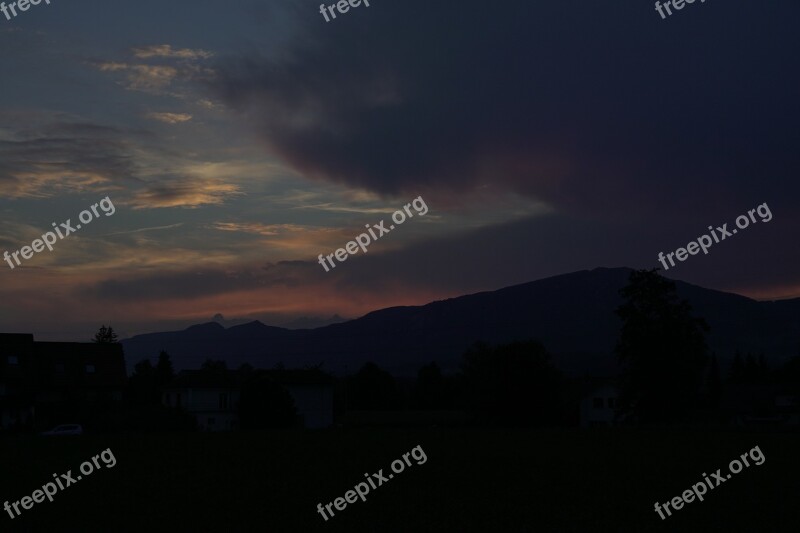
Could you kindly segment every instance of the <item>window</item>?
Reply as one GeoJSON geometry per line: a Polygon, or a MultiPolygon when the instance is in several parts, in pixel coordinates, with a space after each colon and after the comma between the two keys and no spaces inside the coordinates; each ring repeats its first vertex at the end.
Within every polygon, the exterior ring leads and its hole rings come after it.
{"type": "Polygon", "coordinates": [[[613,397],[609,397],[607,400],[607,404],[609,408],[614,408],[615,406],[615,398],[613,397]]]}
{"type": "Polygon", "coordinates": [[[228,401],[228,394],[226,393],[220,393],[219,398],[219,409],[222,410],[228,409],[229,402],[228,401]]]}
{"type": "Polygon", "coordinates": [[[593,407],[597,409],[602,408],[603,408],[604,405],[603,398],[599,397],[595,397],[593,400],[593,407]]]}
{"type": "Polygon", "coordinates": [[[86,367],[86,373],[89,374],[94,374],[96,370],[95,366],[91,364],[87,364],[86,367]]]}
{"type": "Polygon", "coordinates": [[[11,366],[17,366],[18,364],[18,357],[16,356],[9,356],[7,357],[8,365],[11,366]]]}

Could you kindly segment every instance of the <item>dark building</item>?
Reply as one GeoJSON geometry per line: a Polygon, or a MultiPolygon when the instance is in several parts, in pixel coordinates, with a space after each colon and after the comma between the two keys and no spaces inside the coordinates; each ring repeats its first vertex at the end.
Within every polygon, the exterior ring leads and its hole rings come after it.
{"type": "MultiPolygon", "coordinates": [[[[238,409],[241,391],[247,380],[238,371],[226,370],[211,372],[200,370],[184,370],[179,373],[173,381],[165,387],[162,396],[162,403],[169,407],[179,407],[194,416],[200,429],[206,431],[224,431],[236,429],[240,426],[238,409]]],[[[267,377],[284,387],[293,399],[297,413],[297,423],[299,427],[318,429],[333,425],[333,397],[334,381],[331,376],[317,369],[276,369],[274,370],[254,370],[250,378],[267,377]]]]}
{"type": "Polygon", "coordinates": [[[183,409],[195,418],[197,426],[202,431],[226,431],[238,428],[238,406],[241,388],[243,381],[235,371],[224,370],[216,372],[208,372],[200,370],[183,370],[164,389],[162,395],[162,401],[165,406],[183,409]]]}
{"type": "Polygon", "coordinates": [[[93,405],[106,404],[114,400],[120,400],[127,379],[123,352],[121,344],[58,342],[35,342],[32,334],[0,334],[0,429],[22,428],[38,430],[62,423],[83,423],[83,420],[64,420],[65,417],[85,417],[93,405]]]}

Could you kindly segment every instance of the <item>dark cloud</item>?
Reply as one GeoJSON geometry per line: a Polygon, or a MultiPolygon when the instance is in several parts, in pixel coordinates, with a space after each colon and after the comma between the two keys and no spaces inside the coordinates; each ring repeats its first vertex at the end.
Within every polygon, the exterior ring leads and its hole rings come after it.
{"type": "Polygon", "coordinates": [[[795,27],[800,4],[785,2],[765,5],[739,0],[690,5],[663,21],[649,3],[625,1],[578,7],[571,2],[512,0],[495,5],[470,0],[454,4],[408,0],[401,2],[374,2],[370,8],[359,7],[329,23],[307,6],[294,10],[305,28],[289,51],[267,57],[254,52],[220,63],[214,88],[224,101],[243,112],[262,135],[267,145],[307,175],[390,194],[411,193],[429,188],[463,192],[482,187],[509,189],[549,201],[563,209],[646,215],[669,209],[714,209],[708,203],[723,204],[718,214],[725,215],[725,202],[780,194],[800,168],[795,142],[800,106],[794,93],[800,84],[800,70],[791,67],[800,39],[795,27]]]}

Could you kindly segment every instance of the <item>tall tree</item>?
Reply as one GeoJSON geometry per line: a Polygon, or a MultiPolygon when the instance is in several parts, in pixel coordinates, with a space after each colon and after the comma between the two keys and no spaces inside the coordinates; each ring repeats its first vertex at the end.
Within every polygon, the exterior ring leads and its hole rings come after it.
{"type": "Polygon", "coordinates": [[[745,372],[745,365],[740,351],[737,349],[728,374],[728,381],[733,384],[741,384],[745,382],[746,373],[745,372]]]}
{"type": "Polygon", "coordinates": [[[95,335],[93,342],[98,343],[118,343],[117,334],[114,332],[113,327],[109,326],[101,325],[101,327],[95,335]]]}
{"type": "Polygon", "coordinates": [[[174,377],[174,369],[169,354],[165,351],[162,350],[159,355],[157,365],[155,370],[159,384],[162,387],[170,382],[174,377]]]}
{"type": "Polygon", "coordinates": [[[762,352],[758,357],[758,362],[759,372],[762,377],[767,377],[769,373],[769,367],[765,356],[762,352]]]}
{"type": "Polygon", "coordinates": [[[134,372],[130,377],[128,383],[128,389],[132,400],[136,403],[150,405],[160,405],[163,388],[174,378],[174,371],[168,353],[162,350],[159,355],[157,366],[153,366],[149,359],[145,359],[141,361],[134,366],[134,372]]]}
{"type": "Polygon", "coordinates": [[[633,416],[632,420],[644,423],[670,423],[685,419],[698,401],[699,390],[702,384],[706,355],[705,333],[709,328],[703,319],[692,317],[689,302],[678,299],[674,282],[664,278],[655,269],[632,271],[628,285],[619,291],[625,302],[615,311],[624,323],[615,350],[623,366],[620,384],[619,413],[633,416]]]}
{"type": "Polygon", "coordinates": [[[721,378],[718,364],[716,354],[712,353],[706,384],[711,404],[715,408],[719,406],[721,394],[721,378]]]}
{"type": "Polygon", "coordinates": [[[134,371],[128,381],[127,391],[129,396],[129,400],[135,405],[156,405],[160,403],[160,393],[156,369],[147,358],[134,365],[134,371]]]}
{"type": "Polygon", "coordinates": [[[145,359],[136,364],[133,372],[128,381],[125,394],[128,406],[126,424],[132,429],[144,431],[160,431],[193,430],[196,424],[194,416],[184,412],[177,411],[173,408],[165,406],[162,402],[163,387],[168,377],[167,367],[168,357],[165,352],[161,353],[157,367],[152,365],[149,360],[145,359]]]}
{"type": "Polygon", "coordinates": [[[745,363],[745,370],[746,382],[750,384],[755,384],[761,382],[761,374],[758,362],[755,355],[749,352],[748,352],[745,363]]]}

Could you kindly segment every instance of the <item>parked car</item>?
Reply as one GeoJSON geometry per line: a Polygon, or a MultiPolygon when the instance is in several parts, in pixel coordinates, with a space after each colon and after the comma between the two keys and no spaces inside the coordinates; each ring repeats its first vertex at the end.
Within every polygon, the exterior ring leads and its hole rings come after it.
{"type": "Polygon", "coordinates": [[[69,424],[67,425],[61,425],[57,426],[51,430],[47,431],[41,433],[42,436],[55,436],[78,435],[83,435],[83,429],[81,425],[75,424],[69,424]]]}

